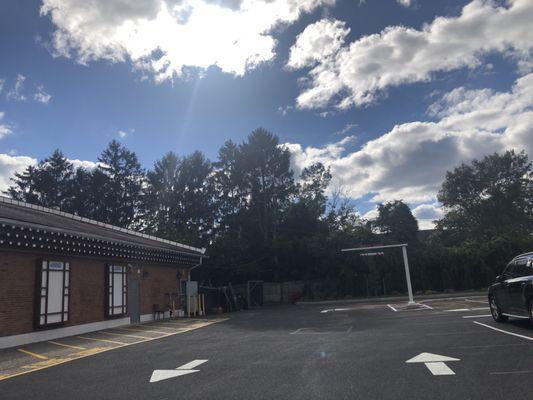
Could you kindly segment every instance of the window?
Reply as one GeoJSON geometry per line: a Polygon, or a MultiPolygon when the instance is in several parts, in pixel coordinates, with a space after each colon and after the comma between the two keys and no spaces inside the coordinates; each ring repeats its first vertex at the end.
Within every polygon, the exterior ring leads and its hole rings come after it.
{"type": "Polygon", "coordinates": [[[127,303],[126,299],[127,291],[127,283],[126,266],[108,265],[107,270],[107,285],[108,289],[107,306],[107,316],[118,316],[126,314],[127,310],[127,303]]]}
{"type": "Polygon", "coordinates": [[[39,315],[37,321],[38,327],[43,327],[51,325],[60,324],[68,321],[69,311],[69,279],[70,267],[68,262],[43,260],[40,267],[40,272],[38,282],[38,305],[39,315]]]}
{"type": "Polygon", "coordinates": [[[522,276],[526,276],[533,275],[533,268],[531,268],[531,259],[525,259],[525,258],[517,261],[517,275],[521,277],[522,276]]]}

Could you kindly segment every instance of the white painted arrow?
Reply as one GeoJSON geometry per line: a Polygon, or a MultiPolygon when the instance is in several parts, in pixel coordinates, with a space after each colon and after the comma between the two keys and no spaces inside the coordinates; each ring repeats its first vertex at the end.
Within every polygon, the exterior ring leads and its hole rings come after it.
{"type": "Polygon", "coordinates": [[[351,308],[336,308],[334,309],[326,309],[319,312],[324,313],[335,312],[344,311],[349,311],[353,309],[351,308]]]}
{"type": "Polygon", "coordinates": [[[149,382],[152,383],[168,379],[186,375],[198,372],[200,370],[192,369],[208,361],[209,360],[194,360],[179,367],[175,369],[169,370],[154,370],[152,374],[149,382]]]}
{"type": "Polygon", "coordinates": [[[429,353],[424,352],[406,361],[406,363],[424,363],[433,375],[455,375],[454,371],[447,366],[444,362],[455,361],[460,361],[460,359],[429,353]]]}

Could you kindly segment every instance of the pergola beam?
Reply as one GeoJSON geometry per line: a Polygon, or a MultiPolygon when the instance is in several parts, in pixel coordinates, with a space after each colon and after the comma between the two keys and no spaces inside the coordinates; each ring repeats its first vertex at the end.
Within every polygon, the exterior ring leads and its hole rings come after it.
{"type": "Polygon", "coordinates": [[[367,250],[385,248],[402,247],[406,247],[409,245],[407,244],[396,244],[392,245],[372,246],[364,247],[354,248],[342,249],[340,250],[343,252],[354,251],[367,250]]]}
{"type": "Polygon", "coordinates": [[[403,259],[407,285],[409,299],[408,304],[411,305],[417,304],[414,301],[411,282],[408,259],[407,254],[406,247],[407,249],[408,244],[404,243],[402,244],[385,245],[377,246],[368,246],[355,248],[341,249],[342,252],[359,251],[374,249],[393,248],[401,247],[402,249],[403,259]]]}

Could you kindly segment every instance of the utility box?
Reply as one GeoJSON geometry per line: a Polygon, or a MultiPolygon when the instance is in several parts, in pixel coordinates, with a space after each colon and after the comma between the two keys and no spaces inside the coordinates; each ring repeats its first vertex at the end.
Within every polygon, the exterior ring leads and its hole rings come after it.
{"type": "Polygon", "coordinates": [[[187,311],[187,315],[194,314],[198,311],[198,281],[186,281],[182,283],[184,283],[185,305],[187,311]]]}
{"type": "Polygon", "coordinates": [[[187,297],[194,296],[196,296],[198,293],[198,282],[196,281],[185,281],[185,293],[187,297]]]}

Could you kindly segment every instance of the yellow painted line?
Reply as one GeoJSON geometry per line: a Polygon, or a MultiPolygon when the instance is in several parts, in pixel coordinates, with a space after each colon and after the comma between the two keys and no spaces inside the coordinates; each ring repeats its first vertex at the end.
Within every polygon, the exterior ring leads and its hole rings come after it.
{"type": "Polygon", "coordinates": [[[155,325],[153,326],[159,329],[168,329],[175,332],[175,331],[179,331],[181,329],[179,328],[174,327],[159,325],[155,325]]]}
{"type": "MultiPolygon", "coordinates": [[[[89,349],[72,354],[65,358],[60,358],[43,361],[29,365],[23,366],[26,370],[10,374],[0,375],[0,381],[8,379],[40,370],[75,360],[91,356],[119,348],[159,339],[169,336],[172,336],[184,332],[182,331],[178,332],[174,332],[166,335],[124,344],[118,346],[110,347],[95,348],[89,349]]],[[[224,318],[207,322],[204,326],[210,325],[228,320],[230,318],[224,318]]],[[[93,340],[99,340],[95,339],[78,336],[78,338],[93,340]]],[[[197,329],[198,328],[191,328],[186,331],[197,329]]],[[[103,339],[98,341],[104,341],[103,339]]]]}
{"type": "Polygon", "coordinates": [[[23,353],[24,353],[37,358],[45,360],[48,360],[49,358],[43,355],[38,354],[21,348],[20,348],[16,350],[23,353]]]}
{"type": "Polygon", "coordinates": [[[86,348],[85,347],[70,345],[53,341],[48,341],[48,343],[49,343],[60,346],[75,349],[82,350],[86,350],[86,348]]]}
{"type": "Polygon", "coordinates": [[[134,335],[117,333],[110,332],[106,331],[101,331],[103,332],[98,332],[96,333],[103,334],[128,337],[142,339],[149,339],[152,337],[134,335]]]}
{"type": "Polygon", "coordinates": [[[142,329],[138,329],[122,328],[118,327],[113,329],[122,330],[136,332],[138,333],[147,332],[160,334],[164,334],[165,335],[170,333],[168,332],[158,331],[154,330],[142,329]]]}
{"type": "Polygon", "coordinates": [[[77,336],[77,338],[79,338],[89,340],[104,342],[112,343],[113,344],[125,345],[128,343],[123,342],[115,341],[104,339],[93,338],[87,337],[77,336]]]}

